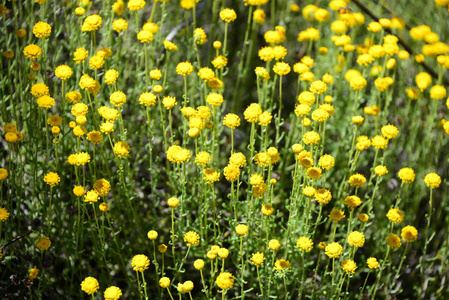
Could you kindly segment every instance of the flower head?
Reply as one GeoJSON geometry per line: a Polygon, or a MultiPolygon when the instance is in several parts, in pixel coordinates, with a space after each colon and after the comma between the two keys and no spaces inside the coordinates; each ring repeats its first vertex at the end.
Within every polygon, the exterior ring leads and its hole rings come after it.
{"type": "Polygon", "coordinates": [[[135,255],[132,259],[131,264],[133,268],[134,271],[137,271],[142,272],[149,268],[150,262],[147,256],[142,254],[138,254],[140,255],[135,255]]]}
{"type": "Polygon", "coordinates": [[[184,234],[184,242],[187,242],[187,245],[190,246],[192,245],[195,246],[199,245],[200,241],[200,237],[199,234],[194,231],[190,231],[184,234]]]}
{"type": "Polygon", "coordinates": [[[81,284],[81,290],[88,294],[89,295],[93,294],[97,292],[99,288],[99,283],[97,279],[89,276],[84,279],[81,284]]]}

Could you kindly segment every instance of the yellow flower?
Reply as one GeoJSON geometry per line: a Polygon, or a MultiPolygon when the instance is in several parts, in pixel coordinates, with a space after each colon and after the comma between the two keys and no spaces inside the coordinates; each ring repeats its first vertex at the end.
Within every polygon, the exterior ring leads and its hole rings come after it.
{"type": "Polygon", "coordinates": [[[48,23],[40,21],[36,23],[33,28],[33,34],[38,38],[39,38],[43,39],[49,37],[51,33],[51,27],[48,23]]]}
{"type": "Polygon", "coordinates": [[[430,173],[425,176],[424,181],[426,185],[427,186],[431,188],[437,188],[440,186],[441,182],[441,178],[438,174],[434,173],[430,173]]]}
{"type": "Polygon", "coordinates": [[[351,208],[354,208],[360,206],[362,203],[361,199],[357,196],[353,195],[351,196],[347,196],[344,201],[344,204],[351,208]]]}
{"type": "Polygon", "coordinates": [[[59,65],[55,70],[55,76],[63,80],[70,78],[73,73],[72,69],[68,66],[66,65],[59,65]]]}
{"type": "Polygon", "coordinates": [[[344,212],[341,210],[337,209],[333,209],[328,216],[330,218],[334,221],[339,221],[345,217],[344,212]]]}
{"type": "Polygon", "coordinates": [[[116,107],[120,107],[125,103],[126,103],[127,98],[125,94],[121,91],[116,91],[112,93],[110,97],[110,102],[116,107]]]}
{"type": "Polygon", "coordinates": [[[221,272],[217,277],[215,282],[218,287],[223,290],[226,290],[231,288],[234,284],[234,278],[231,273],[227,272],[221,272]]]}
{"type": "Polygon", "coordinates": [[[115,286],[110,286],[112,287],[108,287],[104,292],[104,296],[105,300],[117,300],[122,296],[122,292],[121,289],[115,286]]]}
{"type": "Polygon", "coordinates": [[[364,245],[365,241],[365,239],[364,234],[357,231],[354,231],[350,233],[347,238],[349,245],[355,247],[361,247],[364,245]]]}
{"type": "Polygon", "coordinates": [[[380,265],[376,258],[372,257],[371,257],[367,259],[367,264],[370,269],[376,269],[380,267],[380,265]]]}
{"type": "Polygon", "coordinates": [[[85,293],[89,295],[93,294],[97,292],[99,288],[99,285],[98,280],[93,277],[92,277],[88,276],[90,277],[86,277],[81,284],[81,290],[85,292],[85,293]]]}
{"type": "Polygon", "coordinates": [[[145,30],[140,30],[137,35],[137,39],[142,43],[148,43],[152,41],[153,41],[154,38],[153,33],[150,32],[145,30]]]}
{"type": "Polygon", "coordinates": [[[349,259],[343,261],[340,267],[347,273],[345,274],[354,274],[356,269],[357,269],[357,265],[356,264],[353,260],[349,259]]]}
{"type": "Polygon", "coordinates": [[[163,97],[162,103],[166,109],[170,109],[177,105],[177,102],[175,97],[174,97],[167,96],[163,97]]]}
{"type": "Polygon", "coordinates": [[[415,174],[413,169],[409,168],[401,168],[398,173],[398,177],[400,178],[403,183],[411,183],[413,182],[415,178],[415,174]]]}
{"type": "Polygon", "coordinates": [[[164,288],[168,288],[169,287],[171,282],[169,278],[167,277],[162,277],[159,281],[159,283],[160,287],[164,288]]]}
{"type": "Polygon", "coordinates": [[[40,47],[34,44],[30,44],[25,47],[23,51],[24,54],[28,59],[33,60],[40,58],[42,54],[42,51],[40,47]]]}
{"type": "Polygon", "coordinates": [[[125,142],[120,141],[116,143],[113,148],[113,151],[117,157],[121,158],[122,157],[128,157],[129,155],[130,150],[130,146],[125,142]]]}
{"type": "Polygon", "coordinates": [[[322,188],[318,189],[317,189],[314,195],[315,200],[319,203],[321,204],[325,204],[329,203],[332,198],[332,194],[331,193],[328,189],[322,188]]]}
{"type": "Polygon", "coordinates": [[[0,208],[0,222],[3,222],[7,220],[10,214],[5,208],[1,207],[0,208]]]}
{"type": "Polygon", "coordinates": [[[400,240],[399,236],[393,233],[386,238],[386,240],[388,244],[391,248],[396,249],[400,248],[402,244],[400,240]]]}
{"type": "Polygon", "coordinates": [[[127,21],[122,18],[120,18],[115,20],[114,20],[112,24],[113,30],[117,32],[118,33],[125,31],[128,27],[128,25],[127,21]]]}
{"type": "Polygon", "coordinates": [[[199,234],[194,231],[190,231],[184,234],[184,242],[186,242],[188,246],[192,246],[191,245],[195,246],[199,245],[200,242],[200,238],[199,234]]]}
{"type": "Polygon", "coordinates": [[[280,242],[276,239],[273,239],[269,241],[268,245],[271,250],[275,251],[279,249],[281,245],[280,246],[280,242]]]}
{"type": "Polygon", "coordinates": [[[355,174],[350,176],[349,181],[349,182],[351,186],[360,187],[364,186],[364,185],[366,181],[366,177],[361,174],[357,173],[355,174]]]}
{"type": "Polygon", "coordinates": [[[127,5],[128,9],[132,11],[136,11],[144,8],[144,7],[146,3],[144,0],[130,0],[127,5]]]}
{"type": "Polygon", "coordinates": [[[220,173],[215,170],[208,168],[207,168],[203,170],[203,179],[207,181],[207,183],[213,183],[217,181],[219,181],[220,177],[220,173]]]}
{"type": "Polygon", "coordinates": [[[188,150],[176,145],[171,145],[173,146],[170,146],[166,153],[167,154],[167,158],[170,162],[175,163],[181,163],[189,160],[190,156],[190,150],[188,150]]]}
{"type": "Polygon", "coordinates": [[[241,236],[246,235],[248,232],[248,226],[243,224],[238,224],[235,228],[236,233],[241,236]]]}
{"type": "Polygon", "coordinates": [[[388,219],[394,223],[398,224],[402,222],[404,219],[404,215],[401,210],[394,208],[393,208],[389,210],[386,216],[387,216],[388,219]]]}
{"type": "Polygon", "coordinates": [[[37,103],[39,107],[47,109],[47,110],[55,106],[55,102],[54,98],[51,97],[47,95],[43,95],[45,96],[42,96],[37,99],[37,103]]]}
{"type": "Polygon", "coordinates": [[[41,236],[35,240],[35,243],[38,249],[42,251],[44,251],[48,250],[51,245],[51,242],[49,238],[45,236],[41,236]]]}
{"type": "Polygon", "coordinates": [[[200,28],[196,28],[194,31],[193,35],[195,43],[201,45],[203,45],[206,41],[207,43],[207,36],[204,30],[205,29],[200,28]]]}
{"type": "Polygon", "coordinates": [[[83,23],[81,28],[83,32],[95,31],[96,30],[100,28],[102,24],[102,18],[98,14],[94,14],[86,17],[83,23]]]}
{"type": "Polygon", "coordinates": [[[138,254],[140,255],[135,255],[132,259],[131,264],[133,268],[134,271],[142,272],[149,268],[150,262],[147,256],[142,254],[138,254]]]}
{"type": "Polygon", "coordinates": [[[386,139],[391,139],[396,138],[399,133],[399,131],[396,126],[390,124],[383,126],[381,129],[381,131],[383,135],[386,139]]]}
{"type": "Polygon", "coordinates": [[[44,177],[43,181],[52,187],[53,187],[59,184],[60,182],[60,178],[58,174],[53,172],[48,172],[44,177]]]}
{"type": "Polygon", "coordinates": [[[417,229],[413,226],[408,225],[410,226],[405,226],[401,231],[401,235],[402,239],[406,242],[413,242],[417,239],[418,235],[418,233],[417,229]]]}
{"type": "Polygon", "coordinates": [[[83,47],[79,48],[76,48],[76,50],[73,55],[74,55],[74,60],[76,63],[80,63],[85,60],[88,56],[88,51],[83,47]]]}
{"type": "Polygon", "coordinates": [[[254,265],[258,267],[259,266],[263,264],[265,257],[264,259],[264,254],[259,252],[255,252],[257,253],[253,253],[251,258],[250,259],[254,265]]]}
{"type": "Polygon", "coordinates": [[[289,67],[288,63],[282,62],[278,62],[274,65],[273,70],[277,75],[282,76],[289,74],[291,70],[290,65],[289,67]]]}
{"type": "Polygon", "coordinates": [[[220,69],[226,67],[228,61],[226,57],[222,55],[218,55],[212,60],[212,64],[216,69],[220,69]]]}
{"type": "Polygon", "coordinates": [[[284,259],[278,259],[277,261],[276,259],[274,270],[281,271],[287,269],[291,269],[291,266],[289,261],[284,259]]]}
{"type": "Polygon", "coordinates": [[[341,254],[343,249],[341,245],[337,242],[333,242],[328,244],[327,244],[325,248],[325,254],[330,258],[339,258],[339,257],[341,254]]]}
{"type": "Polygon", "coordinates": [[[177,65],[176,70],[177,74],[184,76],[190,75],[193,71],[193,67],[191,63],[189,62],[182,62],[177,65]]]}
{"type": "Polygon", "coordinates": [[[313,242],[310,238],[303,236],[297,240],[296,247],[303,251],[308,252],[312,250],[314,242],[313,244],[313,242]]]}

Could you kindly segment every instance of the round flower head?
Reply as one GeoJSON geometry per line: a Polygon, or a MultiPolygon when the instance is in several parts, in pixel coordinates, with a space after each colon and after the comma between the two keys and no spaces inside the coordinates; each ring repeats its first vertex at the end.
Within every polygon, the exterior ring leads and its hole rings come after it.
{"type": "Polygon", "coordinates": [[[383,136],[388,139],[392,139],[396,137],[399,133],[399,131],[396,126],[388,124],[388,125],[383,126],[381,129],[383,136]]]}
{"type": "Polygon", "coordinates": [[[136,11],[144,8],[144,7],[146,3],[144,0],[130,0],[127,5],[128,9],[132,11],[136,11]]]}
{"type": "Polygon", "coordinates": [[[401,168],[398,173],[398,177],[400,178],[403,183],[411,183],[414,181],[415,177],[415,173],[413,169],[409,168],[401,168]]]}
{"type": "Polygon", "coordinates": [[[234,129],[240,126],[240,117],[237,115],[232,113],[228,113],[223,119],[223,125],[232,129],[234,129]]]}
{"type": "Polygon", "coordinates": [[[424,181],[426,185],[427,186],[431,188],[437,188],[440,186],[441,182],[441,178],[438,174],[434,173],[430,173],[425,176],[424,181]]]}
{"type": "Polygon", "coordinates": [[[278,62],[274,65],[273,70],[277,75],[282,76],[289,74],[291,70],[290,65],[289,67],[288,63],[282,62],[278,62]]]}
{"type": "Polygon", "coordinates": [[[325,248],[325,254],[330,258],[339,258],[339,257],[341,254],[343,249],[341,245],[337,242],[333,242],[328,244],[327,244],[325,248]]]}
{"type": "Polygon", "coordinates": [[[39,250],[44,251],[48,250],[51,245],[51,242],[49,238],[45,236],[38,237],[35,241],[36,246],[39,250]]]}
{"type": "Polygon", "coordinates": [[[1,207],[0,208],[0,222],[3,222],[7,220],[10,214],[5,208],[1,207]]]}
{"type": "Polygon", "coordinates": [[[44,83],[35,83],[31,88],[31,93],[34,97],[38,98],[44,96],[49,96],[49,90],[48,86],[44,83]]]}
{"type": "Polygon", "coordinates": [[[69,66],[65,65],[59,65],[55,70],[55,76],[56,76],[62,80],[66,80],[66,79],[70,78],[73,73],[72,69],[69,66]]]}
{"type": "Polygon", "coordinates": [[[77,48],[74,53],[74,60],[76,63],[80,63],[85,60],[88,56],[88,51],[83,47],[79,48],[77,48]]]}
{"type": "Polygon", "coordinates": [[[338,221],[337,222],[344,218],[345,216],[343,211],[338,209],[333,209],[328,216],[330,218],[334,221],[338,221]]]}
{"type": "Polygon", "coordinates": [[[200,241],[200,237],[199,234],[193,231],[188,231],[184,236],[184,242],[187,242],[187,245],[190,246],[192,245],[195,246],[199,245],[200,241]]]}
{"type": "Polygon", "coordinates": [[[386,240],[388,244],[391,248],[396,249],[400,248],[402,244],[400,239],[399,236],[393,233],[386,238],[386,240]]]}
{"type": "Polygon", "coordinates": [[[36,279],[39,273],[39,269],[38,269],[35,267],[31,269],[30,268],[28,278],[32,280],[36,279]]]}
{"type": "Polygon", "coordinates": [[[327,89],[327,84],[320,80],[316,80],[318,81],[313,81],[310,86],[310,92],[315,93],[313,94],[321,95],[325,93],[327,89]]]}
{"type": "Polygon", "coordinates": [[[374,148],[379,149],[386,149],[388,145],[388,139],[384,138],[383,136],[377,135],[373,137],[371,142],[374,148]]]}
{"type": "Polygon", "coordinates": [[[105,212],[107,212],[109,210],[109,206],[106,202],[102,202],[99,206],[100,211],[105,212]]]}
{"type": "Polygon", "coordinates": [[[331,193],[328,189],[322,188],[315,191],[314,197],[317,202],[321,204],[325,204],[329,203],[332,198],[332,194],[331,193]]]}
{"type": "Polygon", "coordinates": [[[310,167],[312,168],[308,168],[306,172],[307,176],[314,180],[321,178],[322,174],[322,170],[320,168],[316,167],[310,167]]]}
{"type": "Polygon", "coordinates": [[[357,173],[355,174],[350,176],[349,181],[349,182],[351,186],[360,187],[364,186],[366,179],[364,175],[357,173]]]}
{"type": "Polygon", "coordinates": [[[304,187],[302,193],[307,197],[313,197],[315,195],[316,191],[316,189],[310,186],[306,186],[308,187],[304,187]]]}
{"type": "Polygon", "coordinates": [[[394,208],[393,208],[389,210],[386,216],[387,216],[388,219],[394,223],[398,224],[402,222],[404,219],[404,215],[401,210],[394,208]]]}
{"type": "Polygon", "coordinates": [[[104,292],[104,296],[105,300],[117,300],[122,296],[122,292],[121,289],[115,286],[110,286],[112,287],[108,287],[104,292]]]}
{"type": "Polygon", "coordinates": [[[357,269],[357,265],[356,264],[353,260],[349,259],[343,261],[340,267],[347,273],[345,274],[354,274],[356,269],[357,269]]]}
{"type": "Polygon", "coordinates": [[[177,198],[171,197],[173,198],[169,198],[167,201],[167,203],[170,207],[174,208],[179,205],[180,202],[178,198],[177,198]]]}
{"type": "Polygon", "coordinates": [[[223,259],[227,258],[229,254],[229,250],[225,248],[220,248],[217,253],[219,257],[223,259]]]}
{"type": "Polygon", "coordinates": [[[217,277],[215,282],[218,287],[223,290],[226,290],[231,288],[234,284],[234,278],[232,274],[228,272],[221,272],[217,277]]]}
{"type": "Polygon", "coordinates": [[[60,178],[58,174],[53,172],[48,172],[44,177],[43,181],[52,187],[53,187],[59,184],[60,182],[60,178]]]}
{"type": "Polygon", "coordinates": [[[318,144],[320,140],[320,136],[317,132],[313,131],[309,131],[305,133],[304,134],[302,138],[303,142],[307,145],[316,145],[318,144]]]}
{"type": "Polygon", "coordinates": [[[418,235],[418,233],[417,229],[413,226],[405,226],[401,231],[401,235],[402,239],[406,242],[413,242],[417,239],[418,235]]]}
{"type": "Polygon", "coordinates": [[[236,18],[237,16],[234,10],[233,9],[225,8],[219,14],[221,19],[227,23],[233,22],[236,18]]]}
{"type": "Polygon", "coordinates": [[[176,70],[177,74],[184,76],[190,75],[193,71],[193,67],[191,63],[189,62],[182,62],[177,65],[176,70]]]}
{"type": "Polygon", "coordinates": [[[82,95],[77,91],[68,91],[70,92],[66,93],[65,98],[66,101],[71,104],[75,104],[78,103],[82,99],[82,95]]]}
{"type": "Polygon", "coordinates": [[[110,97],[110,102],[116,107],[121,107],[125,102],[126,104],[126,99],[127,99],[125,94],[124,93],[120,91],[115,91],[117,92],[113,92],[110,97]]]}
{"type": "Polygon", "coordinates": [[[374,168],[374,173],[378,176],[383,176],[387,174],[388,172],[387,168],[386,167],[382,165],[379,165],[374,168]]]}
{"type": "Polygon", "coordinates": [[[258,253],[253,253],[251,258],[250,259],[254,265],[258,267],[259,266],[263,264],[265,258],[263,253],[257,252],[258,253]]]}
{"type": "Polygon", "coordinates": [[[2,168],[0,168],[0,181],[1,181],[5,180],[8,176],[8,171],[6,169],[2,168]]]}
{"type": "Polygon", "coordinates": [[[114,69],[110,69],[105,72],[104,79],[106,84],[111,84],[115,83],[119,75],[118,71],[114,69]]]}
{"type": "Polygon", "coordinates": [[[365,242],[365,238],[364,234],[357,231],[354,231],[350,233],[347,238],[349,245],[355,247],[363,247],[363,246],[365,242]]]}
{"type": "Polygon", "coordinates": [[[128,27],[128,25],[127,21],[122,18],[120,18],[115,20],[114,20],[112,24],[113,30],[117,32],[118,33],[125,31],[128,27]]]}
{"type": "Polygon", "coordinates": [[[220,173],[216,170],[214,170],[210,168],[207,168],[203,170],[203,179],[207,181],[207,183],[213,183],[219,181],[220,177],[220,173]]]}
{"type": "Polygon", "coordinates": [[[278,259],[275,263],[274,270],[281,271],[286,269],[290,269],[291,267],[290,262],[288,260],[282,259],[278,259]]]}
{"type": "Polygon", "coordinates": [[[120,158],[124,157],[128,157],[129,155],[130,150],[130,146],[125,142],[120,141],[116,143],[113,148],[113,151],[116,156],[120,158]]]}
{"type": "Polygon", "coordinates": [[[238,224],[235,228],[235,230],[238,235],[243,236],[247,234],[248,232],[248,226],[243,224],[238,224]]]}
{"type": "Polygon", "coordinates": [[[85,293],[89,295],[93,294],[97,292],[99,288],[99,283],[97,279],[93,277],[86,277],[81,284],[81,290],[85,292],[85,293]]]}
{"type": "Polygon", "coordinates": [[[98,201],[99,197],[100,198],[97,192],[93,190],[89,191],[85,194],[84,202],[91,204],[92,204],[98,201]]]}
{"type": "Polygon", "coordinates": [[[93,185],[94,190],[97,192],[99,196],[103,197],[107,195],[110,191],[111,187],[111,185],[109,181],[105,179],[100,179],[96,181],[95,181],[93,185]]]}
{"type": "Polygon", "coordinates": [[[5,140],[10,143],[13,143],[17,141],[18,139],[18,137],[16,133],[12,132],[7,132],[5,136],[5,140]]]}
{"type": "Polygon", "coordinates": [[[39,107],[47,109],[47,110],[55,106],[55,99],[49,96],[45,95],[45,96],[40,97],[37,99],[37,103],[39,107]]]}
{"type": "Polygon", "coordinates": [[[267,205],[263,204],[261,210],[262,214],[266,216],[270,216],[274,211],[274,209],[272,205],[267,205]]]}
{"type": "Polygon", "coordinates": [[[321,108],[318,108],[312,112],[312,119],[316,122],[323,122],[327,120],[330,116],[330,114],[325,110],[321,108]]]}
{"type": "Polygon", "coordinates": [[[142,43],[151,43],[149,42],[153,41],[154,37],[153,33],[150,32],[145,30],[140,30],[137,35],[137,39],[142,43]]]}
{"type": "Polygon", "coordinates": [[[94,15],[90,15],[85,18],[81,28],[83,32],[94,31],[100,28],[102,24],[102,17],[97,14],[92,14],[94,15]]]}
{"type": "Polygon", "coordinates": [[[42,51],[40,47],[34,44],[29,44],[31,45],[26,46],[23,51],[24,54],[28,59],[33,60],[40,58],[42,54],[42,51]]]}
{"type": "Polygon", "coordinates": [[[224,100],[222,95],[218,93],[212,92],[207,95],[206,100],[207,103],[212,106],[220,106],[223,102],[224,100]]]}
{"type": "Polygon", "coordinates": [[[353,195],[351,196],[347,196],[344,201],[344,204],[348,206],[350,208],[354,208],[360,206],[362,203],[361,199],[357,196],[353,195]]]}
{"type": "Polygon", "coordinates": [[[198,259],[194,261],[194,265],[195,269],[200,270],[202,270],[204,268],[205,264],[204,260],[200,259],[198,259]]]}
{"type": "Polygon", "coordinates": [[[321,156],[319,160],[319,165],[322,169],[326,170],[330,170],[335,164],[335,159],[330,155],[326,154],[322,156],[321,156]]]}
{"type": "Polygon", "coordinates": [[[446,90],[444,86],[440,85],[434,85],[430,90],[430,96],[431,98],[436,100],[440,100],[446,97],[446,90]]]}
{"type": "Polygon", "coordinates": [[[240,170],[237,166],[232,164],[228,164],[223,170],[224,175],[227,181],[235,181],[239,178],[240,174],[240,170]]]}
{"type": "Polygon", "coordinates": [[[142,272],[149,268],[150,262],[147,256],[142,254],[138,254],[140,255],[135,255],[132,259],[131,264],[133,268],[134,271],[137,271],[142,272]]]}
{"type": "Polygon", "coordinates": [[[313,246],[314,243],[313,243],[312,239],[311,239],[307,237],[302,236],[297,240],[296,247],[303,251],[308,252],[312,250],[313,246]]]}
{"type": "Polygon", "coordinates": [[[269,241],[268,245],[271,250],[275,251],[279,249],[281,245],[280,246],[280,242],[276,239],[273,239],[269,241]]]}
{"type": "Polygon", "coordinates": [[[244,112],[244,116],[247,121],[251,123],[256,122],[258,121],[261,114],[263,113],[261,108],[259,104],[255,103],[252,103],[244,112]]]}
{"type": "Polygon", "coordinates": [[[36,23],[33,28],[33,34],[38,38],[44,39],[50,36],[51,32],[51,27],[48,23],[39,21],[39,22],[36,23]]]}
{"type": "Polygon", "coordinates": [[[211,62],[214,67],[214,68],[218,69],[222,69],[222,68],[226,67],[227,63],[228,63],[228,59],[224,56],[222,55],[218,55],[211,62]]]}
{"type": "Polygon", "coordinates": [[[380,265],[376,258],[372,257],[371,257],[367,259],[367,264],[370,269],[376,269],[380,267],[380,265]]]}
{"type": "Polygon", "coordinates": [[[161,253],[165,253],[166,252],[168,247],[164,244],[160,244],[158,247],[158,251],[161,253]]]}
{"type": "Polygon", "coordinates": [[[169,278],[167,277],[162,277],[159,281],[159,283],[160,287],[164,288],[168,288],[169,287],[171,282],[169,278]]]}
{"type": "Polygon", "coordinates": [[[196,28],[193,33],[193,35],[195,43],[201,45],[207,42],[207,36],[204,30],[205,29],[200,28],[196,28]]]}
{"type": "Polygon", "coordinates": [[[175,97],[174,97],[167,96],[163,97],[162,103],[166,109],[170,109],[177,105],[177,102],[175,97]]]}

